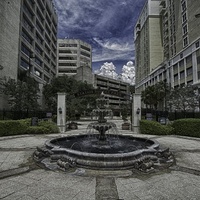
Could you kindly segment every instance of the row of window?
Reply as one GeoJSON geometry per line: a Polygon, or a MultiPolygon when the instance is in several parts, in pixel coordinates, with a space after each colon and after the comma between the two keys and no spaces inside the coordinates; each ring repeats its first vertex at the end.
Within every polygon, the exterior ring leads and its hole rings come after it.
{"type": "Polygon", "coordinates": [[[77,51],[75,50],[71,50],[59,49],[59,53],[73,54],[77,54],[77,51]]]}
{"type": "Polygon", "coordinates": [[[59,47],[77,47],[77,44],[69,44],[65,43],[61,43],[60,42],[59,47]]]}

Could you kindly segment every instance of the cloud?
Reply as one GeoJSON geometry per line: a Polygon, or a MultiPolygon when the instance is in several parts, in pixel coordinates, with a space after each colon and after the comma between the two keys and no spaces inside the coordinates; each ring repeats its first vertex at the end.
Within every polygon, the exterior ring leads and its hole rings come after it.
{"type": "Polygon", "coordinates": [[[93,62],[100,61],[114,60],[118,59],[127,61],[135,59],[134,58],[133,29],[138,16],[141,9],[142,9],[143,5],[146,0],[108,0],[110,1],[104,0],[97,1],[91,0],[54,0],[54,3],[57,10],[58,16],[58,38],[64,38],[66,37],[74,39],[80,39],[92,45],[93,51],[93,62]]]}
{"type": "Polygon", "coordinates": [[[95,71],[97,74],[108,77],[115,79],[118,79],[118,75],[115,70],[116,70],[116,69],[113,63],[111,62],[109,63],[107,62],[103,64],[99,70],[95,71]]]}
{"type": "Polygon", "coordinates": [[[129,85],[134,85],[135,83],[135,67],[132,61],[128,61],[127,64],[122,67],[122,71],[121,74],[116,73],[116,69],[115,65],[111,62],[105,62],[100,68],[100,69],[95,70],[94,73],[97,74],[111,78],[118,80],[120,80],[124,82],[131,84],[129,85]]]}
{"type": "Polygon", "coordinates": [[[136,84],[135,83],[135,67],[132,61],[128,61],[130,62],[127,62],[127,64],[123,66],[121,76],[121,80],[123,80],[123,81],[128,83],[132,85],[136,84]]]}
{"type": "Polygon", "coordinates": [[[115,40],[113,43],[113,41],[108,39],[102,40],[97,38],[93,38],[94,41],[98,43],[101,47],[112,50],[123,51],[128,51],[133,50],[133,46],[128,43],[129,42],[121,43],[121,40],[115,40]]]}

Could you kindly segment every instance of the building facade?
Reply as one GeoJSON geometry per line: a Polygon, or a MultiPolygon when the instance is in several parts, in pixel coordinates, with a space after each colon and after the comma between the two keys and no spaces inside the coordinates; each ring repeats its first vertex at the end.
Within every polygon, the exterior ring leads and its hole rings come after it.
{"type": "MultiPolygon", "coordinates": [[[[0,61],[1,68],[0,78],[4,77],[10,77],[19,80],[17,79],[23,80],[25,75],[29,75],[33,77],[37,80],[39,84],[41,89],[44,83],[48,83],[55,75],[56,77],[57,68],[57,16],[52,0],[45,0],[41,1],[33,0],[25,0],[15,1],[5,0],[0,2],[0,20],[2,27],[0,30],[0,38],[1,36],[0,45],[1,46],[0,61]]],[[[5,102],[1,97],[1,106],[5,107],[5,102]]]]}
{"type": "Polygon", "coordinates": [[[103,91],[105,91],[105,97],[109,100],[109,104],[112,109],[114,113],[114,115],[118,115],[119,117],[122,107],[125,105],[129,105],[131,99],[130,98],[130,84],[123,82],[122,81],[107,77],[96,74],[94,74],[94,87],[103,91]]]}
{"type": "MultiPolygon", "coordinates": [[[[156,0],[147,0],[140,15],[138,20],[134,29],[135,47],[136,53],[135,57],[136,73],[136,83],[137,85],[141,83],[141,81],[145,79],[154,68],[162,62],[163,58],[163,50],[161,36],[160,24],[159,5],[159,0],[155,1],[156,0]]],[[[141,88],[138,88],[138,91],[141,91],[141,88]]]]}
{"type": "MultiPolygon", "coordinates": [[[[158,0],[156,6],[159,11],[159,15],[160,37],[155,38],[159,44],[161,40],[161,49],[162,55],[154,55],[154,58],[150,57],[151,60],[156,58],[161,61],[157,64],[152,65],[146,64],[149,71],[148,73],[140,76],[140,73],[139,69],[144,69],[140,62],[136,62],[136,73],[139,73],[136,77],[136,91],[140,92],[145,89],[148,85],[152,85],[160,81],[165,81],[172,87],[178,87],[181,85],[196,85],[200,88],[200,34],[199,30],[200,22],[199,13],[200,1],[196,0],[192,1],[186,0],[158,0]]],[[[138,56],[137,51],[142,47],[138,43],[137,32],[135,41],[136,49],[136,57],[138,56]]],[[[141,60],[145,60],[145,58],[141,53],[141,60]]],[[[151,56],[151,50],[147,47],[148,52],[151,56]]],[[[158,30],[152,29],[153,32],[157,32],[158,30]]],[[[149,0],[146,4],[151,4],[149,0]]],[[[135,31],[136,32],[137,25],[136,24],[135,31]]],[[[147,35],[151,34],[149,32],[147,35]]]]}
{"type": "Polygon", "coordinates": [[[72,76],[77,75],[78,70],[80,71],[79,67],[83,68],[84,67],[89,69],[87,70],[91,70],[92,69],[91,65],[92,61],[92,50],[91,45],[87,44],[87,43],[77,39],[58,39],[57,47],[58,51],[58,64],[57,62],[58,68],[58,76],[66,75],[68,76],[72,76]]]}

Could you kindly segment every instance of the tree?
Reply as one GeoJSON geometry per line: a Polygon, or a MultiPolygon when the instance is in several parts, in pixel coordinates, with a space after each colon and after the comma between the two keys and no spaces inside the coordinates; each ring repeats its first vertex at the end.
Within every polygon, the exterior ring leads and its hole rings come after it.
{"type": "Polygon", "coordinates": [[[88,84],[85,82],[77,81],[72,77],[64,76],[60,76],[62,77],[57,77],[53,79],[51,83],[44,86],[43,93],[45,98],[45,102],[48,109],[50,109],[54,111],[56,111],[57,107],[57,93],[60,92],[65,92],[66,94],[66,104],[67,114],[69,118],[74,119],[75,115],[79,115],[81,114],[88,109],[92,109],[95,105],[95,100],[97,96],[92,94],[90,95],[74,96],[80,92],[82,92],[94,89],[92,85],[88,84]]]}
{"type": "Polygon", "coordinates": [[[173,110],[179,110],[183,111],[190,110],[194,110],[199,106],[199,102],[198,100],[199,98],[196,92],[197,88],[193,86],[187,85],[188,86],[179,87],[172,89],[168,103],[169,107],[173,110]]]}
{"type": "Polygon", "coordinates": [[[25,82],[18,80],[17,82],[15,79],[7,78],[9,79],[4,78],[0,80],[0,83],[1,87],[0,92],[7,96],[8,98],[8,102],[12,110],[17,111],[24,111],[35,110],[39,109],[39,106],[38,101],[39,95],[38,94],[40,90],[39,89],[38,83],[36,82],[34,78],[28,77],[27,77],[25,82]]]}
{"type": "Polygon", "coordinates": [[[164,105],[168,95],[170,90],[169,87],[166,82],[162,81],[155,84],[156,85],[149,86],[143,91],[142,92],[141,97],[143,102],[148,106],[150,106],[150,108],[154,108],[157,109],[159,104],[160,104],[164,105]]]}

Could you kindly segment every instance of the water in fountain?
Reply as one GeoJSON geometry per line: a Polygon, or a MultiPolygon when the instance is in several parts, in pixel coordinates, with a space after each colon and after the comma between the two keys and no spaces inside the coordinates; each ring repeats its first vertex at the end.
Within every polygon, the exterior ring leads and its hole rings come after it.
{"type": "Polygon", "coordinates": [[[65,170],[70,166],[75,166],[96,169],[114,169],[141,168],[138,166],[144,166],[140,169],[151,167],[152,167],[152,163],[156,163],[159,162],[160,158],[163,160],[163,154],[167,162],[170,158],[171,160],[171,155],[168,150],[160,150],[157,142],[149,139],[129,136],[123,135],[119,135],[115,124],[111,122],[107,122],[105,118],[108,114],[112,115],[112,110],[109,109],[107,105],[108,101],[102,92],[101,97],[97,99],[97,108],[92,111],[98,116],[98,121],[89,124],[87,128],[87,134],[83,135],[75,135],[53,139],[46,142],[44,148],[39,148],[34,154],[34,158],[39,161],[43,162],[44,158],[49,157],[51,161],[56,161],[59,167],[65,170]],[[146,163],[145,165],[141,165],[141,163],[146,163]]]}

